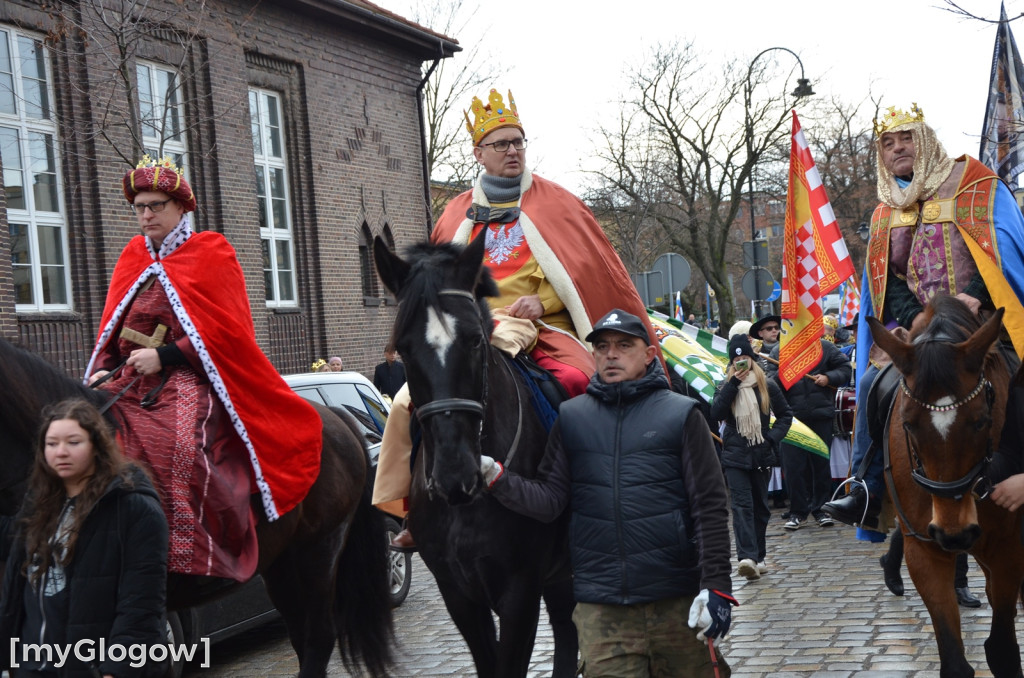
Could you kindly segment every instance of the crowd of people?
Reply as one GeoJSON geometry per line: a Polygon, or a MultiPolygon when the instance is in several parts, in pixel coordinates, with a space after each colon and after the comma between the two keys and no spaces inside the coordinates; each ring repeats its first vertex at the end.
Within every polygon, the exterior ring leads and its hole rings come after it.
{"type": "MultiPolygon", "coordinates": [[[[583,202],[527,168],[525,129],[514,100],[491,89],[486,102],[474,98],[466,124],[482,173],[473,188],[452,201],[433,232],[434,241],[464,243],[485,231],[486,263],[496,283],[494,345],[510,355],[524,353],[555,376],[566,391],[537,477],[523,478],[485,455],[480,466],[489,491],[509,509],[543,522],[571,511],[569,541],[577,606],[574,616],[585,675],[712,675],[731,674],[719,647],[709,652],[703,641],[725,637],[732,622],[732,573],[752,581],[770,573],[768,536],[771,471],[781,467],[789,502],[784,530],[848,523],[875,527],[883,492],[878,444],[863,421],[867,390],[881,379],[888,358],[870,346],[863,319],[855,343],[860,350],[852,493],[830,502],[834,487],[829,461],[784,442],[795,417],[829,445],[832,440],[836,388],[851,384],[850,328],[825,315],[820,362],[788,389],[777,378],[782,317],[767,313],[729,338],[727,368],[709,409],[720,445],[693,400],[671,391],[655,334],[623,266],[583,202]]],[[[256,345],[241,268],[223,235],[193,231],[190,216],[197,204],[189,184],[172,164],[146,159],[123,177],[123,189],[141,228],[118,259],[86,380],[121,397],[116,432],[94,406],[80,399],[47,407],[22,511],[0,522],[0,543],[8,563],[0,606],[0,641],[18,637],[61,644],[88,637],[127,644],[161,642],[169,573],[229,581],[247,580],[256,569],[255,505],[275,520],[300,501],[318,472],[320,420],[314,409],[290,391],[256,345]],[[264,395],[249,402],[229,395],[258,389],[264,395]]],[[[1024,217],[1003,183],[972,157],[949,158],[916,106],[910,114],[895,111],[876,127],[879,206],[872,219],[863,315],[910,330],[927,302],[937,294],[955,295],[984,317],[1010,295],[1024,299],[1024,217]],[[920,206],[955,199],[966,185],[987,195],[985,206],[966,216],[968,228],[920,206]],[[930,264],[938,251],[944,266],[930,264]]],[[[409,487],[411,400],[394,344],[388,343],[372,380],[394,403],[380,458],[374,504],[402,516],[409,487]]],[[[1020,418],[1009,421],[995,465],[993,502],[1015,512],[1024,504],[1020,418]]],[[[881,559],[887,587],[900,595],[900,540],[881,559]]],[[[124,662],[72,668],[70,675],[137,676],[124,662]]],[[[342,371],[343,360],[339,356],[313,361],[312,371],[342,371]]],[[[963,568],[955,584],[962,605],[981,604],[969,594],[963,568]]],[[[40,661],[25,667],[25,675],[56,675],[54,667],[40,661]]],[[[1010,336],[1004,350],[1011,371],[1019,364],[1010,336]]],[[[1024,408],[1019,386],[1012,392],[1008,412],[1024,408]]],[[[414,550],[416,541],[406,532],[392,546],[414,550]]]]}

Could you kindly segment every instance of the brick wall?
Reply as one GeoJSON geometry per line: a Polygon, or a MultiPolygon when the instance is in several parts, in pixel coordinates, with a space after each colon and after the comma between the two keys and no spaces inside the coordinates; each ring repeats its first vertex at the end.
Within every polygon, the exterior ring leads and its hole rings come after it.
{"type": "MultiPolygon", "coordinates": [[[[421,155],[416,96],[421,59],[395,41],[385,41],[341,20],[297,13],[294,3],[211,0],[202,15],[183,13],[166,22],[166,29],[138,45],[138,58],[183,67],[190,176],[199,204],[193,226],[223,233],[234,246],[246,276],[258,341],[278,368],[285,372],[306,370],[314,358],[341,354],[347,367],[369,374],[381,358],[394,316],[394,306],[364,300],[359,265],[360,230],[365,221],[374,236],[389,228],[398,248],[425,237],[421,155]],[[276,312],[266,307],[247,94],[250,85],[279,92],[283,102],[299,307],[276,312]],[[197,21],[199,38],[184,48],[175,29],[187,28],[197,21]]],[[[104,65],[112,37],[97,29],[89,32],[87,40],[74,31],[60,32],[58,21],[39,9],[42,1],[8,0],[0,5],[0,25],[49,34],[54,40],[51,58],[60,132],[63,188],[71,258],[73,312],[56,314],[15,314],[9,257],[0,257],[0,330],[73,373],[82,373],[96,333],[110,275],[120,250],[138,230],[119,186],[128,164],[122,156],[131,146],[126,107],[104,65]]],[[[0,247],[9,252],[2,188],[0,184],[0,247]]],[[[172,0],[152,3],[160,11],[180,6],[172,0]]]]}

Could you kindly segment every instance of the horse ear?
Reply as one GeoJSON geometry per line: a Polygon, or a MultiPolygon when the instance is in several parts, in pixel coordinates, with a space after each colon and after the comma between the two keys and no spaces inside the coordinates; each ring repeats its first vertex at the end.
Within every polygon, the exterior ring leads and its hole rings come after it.
{"type": "Polygon", "coordinates": [[[883,324],[873,317],[868,317],[867,319],[871,333],[875,343],[890,356],[898,371],[905,376],[911,373],[913,369],[913,358],[914,352],[912,344],[903,341],[888,330],[883,324]]]}
{"type": "Polygon", "coordinates": [[[480,233],[468,244],[459,256],[458,263],[459,273],[468,277],[459,280],[460,285],[474,291],[479,281],[482,269],[485,246],[485,238],[487,229],[481,229],[480,233]]]}
{"type": "Polygon", "coordinates": [[[373,244],[374,259],[378,274],[386,288],[397,298],[410,270],[410,266],[389,248],[385,242],[380,236],[375,236],[373,244]]]}
{"type": "Polygon", "coordinates": [[[1002,328],[1003,308],[999,308],[982,326],[978,331],[965,341],[957,345],[957,350],[962,354],[964,362],[964,368],[972,372],[980,371],[985,357],[992,345],[998,338],[1002,328]]]}

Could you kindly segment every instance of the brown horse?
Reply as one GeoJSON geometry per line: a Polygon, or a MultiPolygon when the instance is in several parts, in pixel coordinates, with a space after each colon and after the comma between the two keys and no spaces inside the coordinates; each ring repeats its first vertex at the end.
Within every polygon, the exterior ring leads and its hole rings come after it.
{"type": "MultiPolygon", "coordinates": [[[[320,473],[304,500],[296,508],[271,524],[258,508],[259,568],[271,599],[284,618],[292,644],[300,660],[300,677],[324,676],[336,642],[345,665],[358,674],[361,666],[373,676],[384,676],[391,661],[391,609],[387,579],[387,555],[380,542],[384,531],[381,515],[371,507],[367,481],[368,457],[364,441],[349,414],[316,406],[323,422],[323,448],[320,473]]],[[[83,397],[100,406],[109,398],[108,393],[87,389],[35,355],[0,339],[0,513],[11,516],[20,505],[34,452],[41,411],[46,404],[72,397],[83,397]]],[[[229,589],[204,586],[202,577],[170,576],[168,584],[168,609],[181,609],[226,593],[229,589]]]]}
{"type": "Polygon", "coordinates": [[[986,474],[1003,427],[1010,371],[1003,357],[993,348],[1001,329],[1001,308],[982,325],[960,300],[944,295],[933,300],[925,310],[923,329],[915,329],[907,343],[897,338],[872,317],[869,321],[875,342],[890,355],[901,377],[890,415],[886,454],[886,483],[905,538],[905,553],[908,570],[929,611],[936,636],[943,678],[975,676],[965,657],[961,633],[960,614],[952,583],[956,552],[967,551],[979,562],[986,575],[986,591],[993,612],[990,634],[985,643],[987,661],[995,678],[1018,678],[1023,675],[1014,619],[1024,580],[1024,545],[1021,541],[1020,514],[1011,514],[985,498],[992,485],[986,474]]]}

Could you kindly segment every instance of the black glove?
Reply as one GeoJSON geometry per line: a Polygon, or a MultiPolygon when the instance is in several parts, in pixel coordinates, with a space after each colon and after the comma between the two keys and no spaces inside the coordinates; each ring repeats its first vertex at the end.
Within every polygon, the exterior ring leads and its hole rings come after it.
{"type": "Polygon", "coordinates": [[[731,607],[739,603],[732,595],[715,590],[711,590],[707,603],[707,608],[712,620],[711,626],[704,630],[704,637],[715,639],[727,636],[731,623],[731,607]]]}

